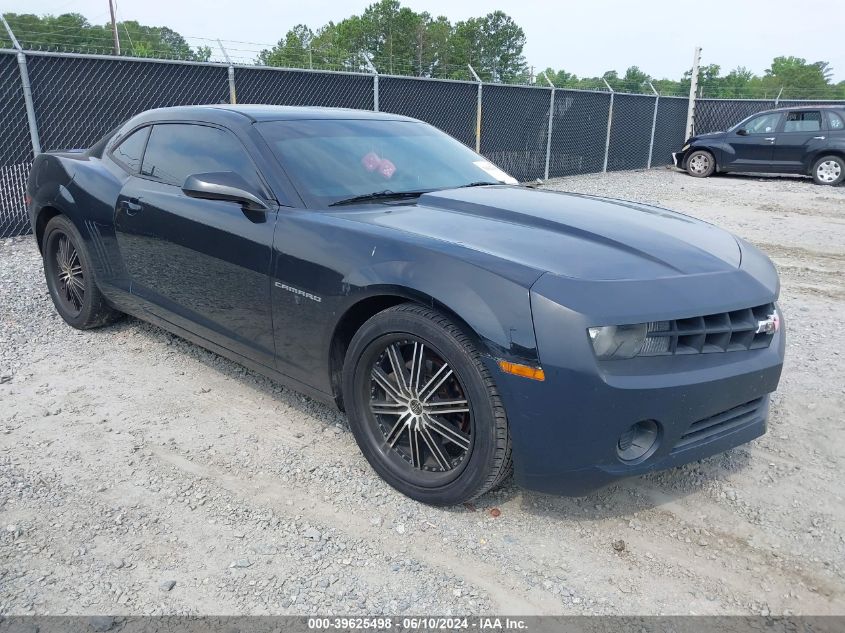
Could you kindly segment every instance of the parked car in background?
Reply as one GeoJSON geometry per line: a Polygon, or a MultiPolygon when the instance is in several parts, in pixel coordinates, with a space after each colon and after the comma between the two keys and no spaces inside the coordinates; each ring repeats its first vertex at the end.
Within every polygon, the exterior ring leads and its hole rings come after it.
{"type": "Polygon", "coordinates": [[[776,109],[754,114],[725,131],[701,134],[689,138],[679,152],[673,154],[674,165],[695,177],[707,177],[717,172],[754,172],[810,175],[816,183],[824,185],[837,185],[845,179],[845,106],[810,106],[776,109]]]}
{"type": "Polygon", "coordinates": [[[60,316],[73,327],[88,330],[128,312],[345,410],[362,453],[386,481],[417,501],[453,505],[483,494],[513,473],[521,486],[549,492],[581,495],[616,479],[690,462],[746,442],[766,432],[769,396],[779,381],[786,343],[777,302],[780,280],[770,260],[753,246],[712,225],[649,205],[525,188],[475,152],[430,125],[402,116],[350,110],[237,105],[168,108],[139,114],[86,152],[39,154],[34,162],[27,190],[30,219],[43,256],[47,286],[60,316]]]}

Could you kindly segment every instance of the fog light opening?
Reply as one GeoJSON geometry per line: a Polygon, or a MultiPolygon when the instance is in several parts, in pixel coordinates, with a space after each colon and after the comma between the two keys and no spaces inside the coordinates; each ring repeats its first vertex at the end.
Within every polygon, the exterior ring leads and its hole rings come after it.
{"type": "Polygon", "coordinates": [[[618,440],[617,447],[617,453],[620,459],[627,462],[635,461],[643,459],[651,454],[654,450],[658,442],[659,430],[659,425],[653,420],[644,420],[634,424],[621,434],[618,440]]]}

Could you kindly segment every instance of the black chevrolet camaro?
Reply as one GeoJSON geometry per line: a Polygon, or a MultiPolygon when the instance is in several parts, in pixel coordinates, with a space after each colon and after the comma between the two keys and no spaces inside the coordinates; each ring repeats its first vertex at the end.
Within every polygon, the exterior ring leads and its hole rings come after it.
{"type": "Polygon", "coordinates": [[[260,106],[195,106],[155,110],[138,115],[87,151],[41,154],[36,159],[28,182],[27,205],[44,263],[47,285],[59,314],[74,328],[101,326],[128,312],[344,410],[363,454],[378,473],[399,491],[428,504],[454,504],[480,496],[510,475],[528,489],[582,495],[615,479],[690,462],[748,441],[766,432],[769,394],[777,388],[784,355],[776,269],[751,245],[709,224],[655,206],[524,188],[494,165],[434,127],[406,117],[361,111],[260,106]]]}

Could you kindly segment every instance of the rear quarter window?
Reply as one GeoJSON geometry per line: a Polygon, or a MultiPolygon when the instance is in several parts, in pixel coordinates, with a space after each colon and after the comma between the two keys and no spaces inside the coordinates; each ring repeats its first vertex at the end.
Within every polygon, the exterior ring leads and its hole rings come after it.
{"type": "Polygon", "coordinates": [[[140,170],[145,146],[150,132],[150,127],[148,126],[135,131],[131,134],[112,150],[111,154],[113,158],[131,172],[136,173],[140,170]]]}
{"type": "Polygon", "coordinates": [[[813,132],[821,130],[821,111],[799,111],[797,112],[790,112],[787,117],[784,127],[784,132],[813,132]]]}

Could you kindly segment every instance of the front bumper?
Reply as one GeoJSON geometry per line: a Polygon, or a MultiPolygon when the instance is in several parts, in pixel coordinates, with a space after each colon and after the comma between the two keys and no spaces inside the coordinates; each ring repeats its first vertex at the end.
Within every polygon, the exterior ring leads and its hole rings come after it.
{"type": "Polygon", "coordinates": [[[571,496],[584,495],[620,479],[681,465],[710,456],[750,441],[766,433],[768,412],[768,394],[776,389],[781,370],[781,362],[775,349],[770,355],[756,350],[747,354],[773,357],[767,367],[742,373],[727,369],[712,372],[710,379],[673,385],[666,375],[649,376],[651,385],[631,389],[623,382],[573,381],[564,369],[545,366],[546,382],[532,385],[534,394],[526,394],[525,385],[512,384],[520,378],[506,377],[510,385],[503,390],[512,431],[516,482],[526,489],[571,496]],[[657,448],[642,462],[624,463],[616,451],[619,438],[631,425],[642,420],[656,420],[660,426],[657,448]],[[706,432],[684,438],[693,425],[703,424],[706,432]],[[511,402],[524,399],[515,416],[511,402]]]}
{"type": "MultiPolygon", "coordinates": [[[[515,481],[531,490],[575,496],[583,495],[616,480],[694,461],[745,443],[766,432],[769,394],[777,388],[784,356],[785,335],[782,327],[774,336],[769,347],[755,350],[636,358],[627,360],[597,361],[587,337],[586,327],[600,323],[589,307],[610,288],[597,288],[595,283],[559,279],[547,284],[542,277],[532,290],[532,307],[541,363],[546,377],[542,383],[497,372],[500,391],[507,410],[513,445],[515,481]],[[659,428],[656,448],[640,460],[623,461],[616,450],[621,435],[635,423],[647,420],[656,421],[659,428]],[[564,283],[570,308],[548,298],[560,295],[564,283]]],[[[688,315],[678,315],[679,284],[693,285],[686,291],[711,307],[701,315],[775,301],[777,293],[776,277],[773,284],[765,285],[738,270],[712,280],[709,275],[660,281],[666,292],[657,292],[641,305],[625,308],[624,292],[615,292],[598,303],[609,322],[634,323],[688,315]]]]}
{"type": "Polygon", "coordinates": [[[672,153],[672,157],[674,166],[679,169],[684,169],[684,160],[685,152],[676,152],[672,153]]]}

